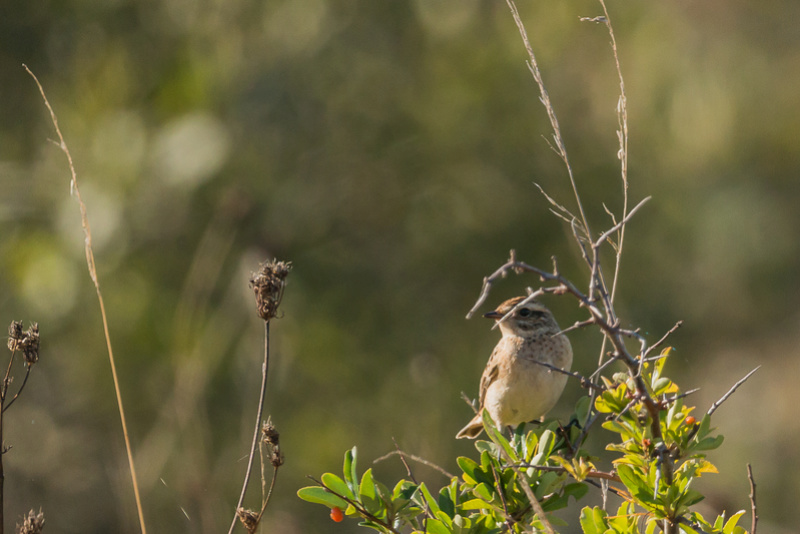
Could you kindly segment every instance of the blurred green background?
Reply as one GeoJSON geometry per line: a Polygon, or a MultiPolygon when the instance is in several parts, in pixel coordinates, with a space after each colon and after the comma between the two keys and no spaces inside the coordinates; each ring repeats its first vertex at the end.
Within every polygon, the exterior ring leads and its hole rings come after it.
{"type": "MultiPolygon", "coordinates": [[[[66,0],[43,2],[12,0],[0,4],[1,319],[41,323],[41,358],[22,397],[5,419],[7,528],[30,508],[44,508],[49,532],[136,533],[138,529],[96,296],[86,269],[78,205],[70,195],[69,171],[34,83],[21,66],[26,63],[43,82],[75,161],[94,234],[95,252],[126,402],[149,533],[227,531],[245,468],[260,378],[262,330],[246,280],[262,260],[274,257],[295,262],[279,319],[272,326],[272,363],[266,410],[279,428],[285,459],[264,532],[359,532],[354,522],[332,523],[324,509],[294,497],[309,475],[340,470],[343,451],[357,444],[362,468],[398,445],[455,472],[455,456],[474,452],[453,436],[471,415],[459,392],[476,395],[479,376],[498,335],[482,319],[464,320],[485,276],[502,264],[513,247],[525,261],[546,267],[556,254],[565,273],[582,282],[586,276],[564,224],[551,215],[534,182],[565,203],[572,202],[563,167],[542,138],[551,135],[516,27],[505,3],[470,0],[387,2],[332,0],[66,0]]],[[[797,405],[800,182],[800,2],[681,1],[610,3],[629,102],[631,198],[654,197],[629,226],[618,303],[622,320],[656,340],[680,318],[686,324],[670,341],[678,349],[667,369],[684,388],[702,387],[692,399],[702,412],[755,365],[764,366],[714,417],[727,442],[710,456],[722,474],[704,477],[705,504],[715,510],[749,508],[746,462],[754,464],[762,529],[775,533],[795,531],[800,490],[797,405]]],[[[564,132],[567,145],[595,230],[609,224],[601,204],[618,211],[621,203],[616,127],[617,80],[606,29],[578,18],[602,14],[597,2],[521,2],[520,8],[564,132]]],[[[593,371],[601,340],[595,331],[572,332],[578,372],[593,371]]],[[[514,277],[497,286],[486,307],[522,292],[537,279],[514,277]]],[[[584,317],[568,299],[550,299],[562,326],[584,317]]],[[[582,391],[571,382],[553,415],[566,417],[582,391]]],[[[387,482],[405,474],[396,458],[375,467],[387,482]]],[[[420,465],[415,474],[437,486],[446,480],[420,465]]],[[[247,505],[257,506],[258,483],[247,505]]]]}

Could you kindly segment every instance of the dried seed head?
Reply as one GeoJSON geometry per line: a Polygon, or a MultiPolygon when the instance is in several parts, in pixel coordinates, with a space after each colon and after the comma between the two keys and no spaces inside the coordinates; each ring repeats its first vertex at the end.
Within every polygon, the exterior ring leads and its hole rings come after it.
{"type": "Polygon", "coordinates": [[[268,448],[271,464],[276,468],[283,465],[284,461],[279,442],[279,434],[272,422],[270,417],[264,424],[262,428],[262,441],[268,448]]]}
{"type": "Polygon", "coordinates": [[[26,363],[29,367],[38,361],[39,355],[39,334],[38,323],[32,323],[26,332],[22,332],[22,323],[14,320],[9,327],[8,349],[12,351],[22,351],[26,363]]]}
{"type": "Polygon", "coordinates": [[[259,518],[257,513],[251,510],[247,510],[243,508],[239,508],[237,511],[237,516],[249,534],[254,534],[258,528],[259,518]]]}
{"type": "Polygon", "coordinates": [[[37,513],[32,510],[30,510],[26,518],[25,517],[22,525],[17,524],[17,528],[16,530],[17,534],[41,534],[43,530],[43,526],[45,522],[44,516],[41,510],[37,513]]]}
{"type": "Polygon", "coordinates": [[[266,322],[277,316],[277,309],[281,302],[285,285],[285,280],[292,268],[291,262],[286,262],[274,260],[261,264],[259,271],[253,274],[250,280],[250,287],[254,290],[258,312],[260,317],[266,322]]]}
{"type": "Polygon", "coordinates": [[[19,342],[23,336],[22,321],[12,321],[9,327],[9,331],[8,346],[9,350],[13,352],[19,349],[19,342]]]}

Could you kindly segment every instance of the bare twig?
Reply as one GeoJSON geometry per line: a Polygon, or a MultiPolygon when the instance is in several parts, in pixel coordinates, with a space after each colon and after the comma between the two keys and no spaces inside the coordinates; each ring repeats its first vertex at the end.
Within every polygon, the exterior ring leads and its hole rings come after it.
{"type": "Polygon", "coordinates": [[[568,371],[564,369],[542,361],[535,360],[531,360],[532,362],[552,370],[553,371],[566,375],[570,377],[577,378],[580,382],[581,386],[587,389],[594,390],[602,392],[606,389],[602,386],[593,382],[579,373],[578,372],[568,371]]]}
{"type": "Polygon", "coordinates": [[[263,501],[262,506],[259,513],[257,517],[257,522],[261,522],[260,521],[267,507],[271,497],[273,493],[274,488],[277,477],[279,466],[274,466],[272,478],[270,483],[269,488],[263,501]]]}
{"type": "Polygon", "coordinates": [[[374,464],[384,461],[395,455],[399,455],[403,458],[407,458],[419,463],[427,466],[439,472],[446,477],[451,479],[457,476],[450,473],[443,468],[423,458],[403,451],[399,449],[386,454],[374,460],[373,463],[374,464]]]}
{"type": "Polygon", "coordinates": [[[751,505],[752,518],[751,525],[751,534],[756,534],[757,528],[758,516],[756,502],[756,484],[753,475],[751,466],[748,462],[747,467],[748,478],[750,485],[750,492],[749,496],[751,505]]]}
{"type": "Polygon", "coordinates": [[[707,415],[712,415],[717,409],[723,403],[748,379],[762,366],[759,365],[751,371],[745,376],[732,386],[730,390],[711,406],[707,412],[707,415]]]}
{"type": "Polygon", "coordinates": [[[700,388],[693,388],[695,389],[688,390],[683,393],[663,400],[663,404],[666,405],[670,404],[678,400],[686,397],[699,391],[700,391],[700,388]]]}
{"type": "MultiPolygon", "coordinates": [[[[521,463],[512,465],[510,467],[522,468],[526,469],[531,468],[542,471],[565,473],[570,474],[568,470],[561,466],[552,466],[521,463]]],[[[618,476],[613,473],[609,473],[601,471],[591,470],[586,474],[586,478],[592,478],[603,479],[620,483],[623,481],[618,476]]]]}
{"type": "Polygon", "coordinates": [[[682,320],[679,320],[665,335],[655,343],[648,348],[642,356],[642,359],[646,359],[649,354],[654,350],[663,344],[669,336],[682,326],[683,322],[682,320]]]}
{"type": "Polygon", "coordinates": [[[22,66],[34,80],[39,90],[45,105],[48,110],[59,141],[57,145],[66,156],[71,174],[71,189],[79,203],[82,225],[85,237],[85,253],[89,274],[95,287],[100,309],[109,360],[120,418],[134,493],[140,527],[142,534],[146,534],[146,530],[141,500],[127,425],[111,342],[106,311],[96,271],[92,245],[92,236],[86,206],[82,199],[78,185],[77,175],[72,158],[59,126],[57,118],[46,96],[42,86],[35,74],[25,65],[22,66]]]}
{"type": "MultiPolygon", "coordinates": [[[[9,402],[3,406],[2,411],[5,412],[15,401],[20,395],[28,380],[31,371],[31,367],[29,365],[26,369],[26,373],[21,384],[19,389],[9,402]]],[[[5,391],[3,395],[5,397],[5,391]]]]}

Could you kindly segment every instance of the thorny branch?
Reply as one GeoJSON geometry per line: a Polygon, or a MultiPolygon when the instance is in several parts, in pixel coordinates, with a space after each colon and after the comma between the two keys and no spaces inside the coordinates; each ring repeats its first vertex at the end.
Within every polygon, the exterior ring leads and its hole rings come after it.
{"type": "Polygon", "coordinates": [[[747,380],[762,366],[759,365],[732,386],[731,389],[710,407],[707,413],[710,417],[719,407],[723,403],[747,380]]]}
{"type": "Polygon", "coordinates": [[[750,492],[749,496],[751,505],[752,518],[751,527],[751,534],[756,534],[757,527],[758,517],[756,502],[756,484],[753,475],[751,466],[748,462],[747,467],[748,478],[750,485],[750,492]]]}

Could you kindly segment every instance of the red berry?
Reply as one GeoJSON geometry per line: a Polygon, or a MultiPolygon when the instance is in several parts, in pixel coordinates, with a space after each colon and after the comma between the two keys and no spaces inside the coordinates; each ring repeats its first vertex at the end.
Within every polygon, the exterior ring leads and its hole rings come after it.
{"type": "Polygon", "coordinates": [[[331,510],[330,516],[332,520],[336,522],[340,522],[343,521],[344,517],[343,511],[338,507],[333,507],[331,510]]]}
{"type": "Polygon", "coordinates": [[[693,425],[696,421],[696,420],[693,416],[689,416],[685,418],[685,423],[688,425],[693,425]]]}

